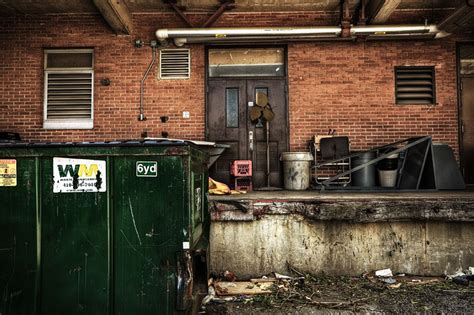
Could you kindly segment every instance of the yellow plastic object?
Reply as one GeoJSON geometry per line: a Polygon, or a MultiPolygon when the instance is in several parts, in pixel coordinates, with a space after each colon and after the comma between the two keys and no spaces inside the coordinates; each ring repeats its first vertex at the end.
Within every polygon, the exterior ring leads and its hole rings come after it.
{"type": "Polygon", "coordinates": [[[230,189],[226,184],[216,181],[209,177],[209,194],[214,195],[224,195],[232,193],[230,189]]]}
{"type": "Polygon", "coordinates": [[[216,181],[209,177],[209,194],[214,195],[223,195],[232,194],[230,195],[238,194],[242,194],[246,193],[246,191],[242,191],[232,190],[226,184],[216,181]]]}

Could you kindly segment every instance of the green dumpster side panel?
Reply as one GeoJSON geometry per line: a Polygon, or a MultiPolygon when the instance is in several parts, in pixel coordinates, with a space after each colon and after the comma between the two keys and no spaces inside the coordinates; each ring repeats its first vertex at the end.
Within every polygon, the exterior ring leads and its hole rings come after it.
{"type": "Polygon", "coordinates": [[[184,219],[184,212],[178,210],[184,207],[184,189],[183,158],[166,156],[141,158],[133,157],[117,157],[114,161],[115,174],[122,174],[113,178],[114,191],[127,191],[127,194],[116,195],[114,207],[114,257],[115,314],[132,314],[138,310],[147,314],[169,314],[172,310],[175,299],[175,283],[176,251],[182,247],[184,219]],[[135,173],[135,166],[137,161],[157,161],[157,177],[137,177],[135,173]]]}
{"type": "Polygon", "coordinates": [[[207,155],[189,145],[123,146],[72,146],[65,144],[56,146],[23,147],[7,148],[0,146],[0,159],[17,159],[17,187],[0,187],[0,314],[172,314],[176,313],[177,260],[185,242],[192,248],[206,248],[209,231],[209,214],[207,210],[207,155]],[[53,193],[53,157],[63,157],[106,161],[106,192],[53,193]],[[137,161],[157,162],[157,173],[150,177],[138,177],[136,170],[137,161]]]}
{"type": "MultiPolygon", "coordinates": [[[[107,193],[51,193],[53,178],[53,163],[52,158],[43,158],[42,179],[42,185],[41,246],[42,275],[41,290],[41,314],[107,314],[107,304],[102,302],[108,298],[108,288],[107,277],[108,271],[107,202],[107,193]]],[[[87,157],[88,159],[100,160],[96,157],[87,157]]]]}
{"type": "Polygon", "coordinates": [[[35,310],[35,284],[38,273],[36,261],[36,190],[36,163],[34,158],[17,159],[17,187],[0,187],[0,310],[0,314],[33,314],[35,310]]]}

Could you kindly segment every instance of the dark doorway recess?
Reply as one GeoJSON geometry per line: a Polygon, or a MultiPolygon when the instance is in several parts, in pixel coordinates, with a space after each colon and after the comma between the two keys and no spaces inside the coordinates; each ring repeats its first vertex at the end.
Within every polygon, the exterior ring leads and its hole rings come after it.
{"type": "Polygon", "coordinates": [[[470,43],[468,44],[460,44],[458,47],[458,60],[459,96],[460,102],[459,106],[460,132],[460,153],[461,167],[466,184],[474,185],[474,43],[470,43]]]}

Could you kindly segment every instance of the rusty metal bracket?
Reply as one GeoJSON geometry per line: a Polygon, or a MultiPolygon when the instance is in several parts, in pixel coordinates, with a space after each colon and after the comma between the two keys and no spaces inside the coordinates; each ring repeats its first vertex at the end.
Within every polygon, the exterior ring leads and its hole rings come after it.
{"type": "MultiPolygon", "coordinates": [[[[235,0],[220,0],[220,5],[217,9],[207,20],[201,27],[209,27],[213,25],[222,15],[226,10],[230,10],[235,8],[235,0]]],[[[184,6],[177,6],[177,0],[163,0],[164,3],[168,4],[187,25],[192,28],[196,27],[186,16],[183,11],[186,9],[184,6]]]]}
{"type": "Polygon", "coordinates": [[[349,9],[349,5],[347,0],[341,0],[340,3],[340,9],[341,29],[341,36],[342,38],[346,38],[351,37],[351,19],[349,9]]]}
{"type": "Polygon", "coordinates": [[[236,7],[234,5],[235,1],[233,0],[220,0],[221,4],[219,7],[212,15],[202,26],[203,27],[209,27],[213,25],[220,17],[226,10],[230,10],[236,7]]]}
{"type": "Polygon", "coordinates": [[[366,25],[368,20],[366,12],[367,8],[367,0],[361,0],[355,9],[354,15],[352,21],[353,25],[366,25]]]}
{"type": "Polygon", "coordinates": [[[177,4],[177,0],[163,0],[163,2],[171,6],[171,7],[178,15],[189,27],[193,28],[195,27],[189,20],[184,13],[185,7],[183,6],[178,6],[177,4]]]}

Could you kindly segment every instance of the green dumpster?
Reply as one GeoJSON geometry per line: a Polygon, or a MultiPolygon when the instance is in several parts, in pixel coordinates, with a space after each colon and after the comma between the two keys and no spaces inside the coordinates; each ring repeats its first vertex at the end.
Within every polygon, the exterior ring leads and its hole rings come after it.
{"type": "Polygon", "coordinates": [[[195,300],[193,287],[199,277],[206,279],[206,254],[210,221],[207,209],[207,155],[192,144],[185,142],[147,141],[93,143],[0,143],[0,314],[172,314],[190,310],[195,300]]]}

